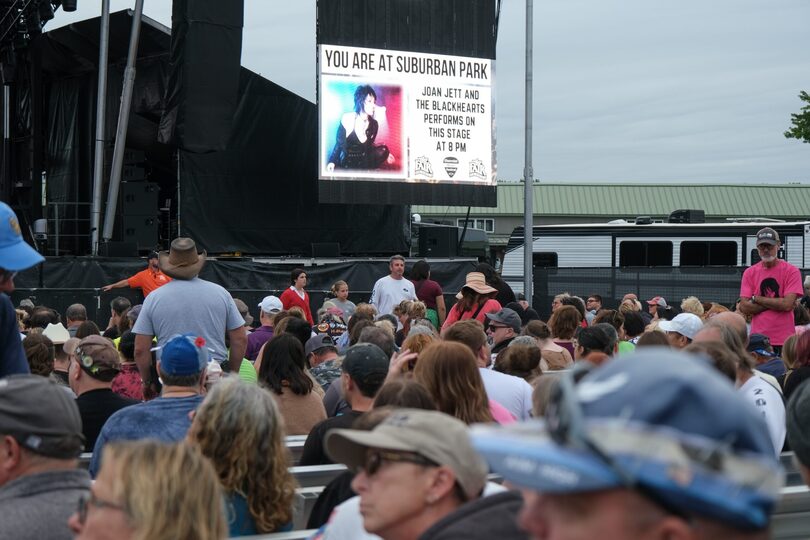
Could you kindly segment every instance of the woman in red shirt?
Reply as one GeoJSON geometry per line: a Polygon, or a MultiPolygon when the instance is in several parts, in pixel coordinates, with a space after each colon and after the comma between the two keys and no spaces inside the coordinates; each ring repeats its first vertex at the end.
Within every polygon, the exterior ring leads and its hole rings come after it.
{"type": "Polygon", "coordinates": [[[291,271],[291,286],[281,294],[280,299],[285,310],[289,310],[292,306],[298,306],[303,310],[310,325],[314,325],[314,323],[310,307],[309,295],[304,289],[307,283],[307,274],[302,268],[296,268],[291,271]]]}
{"type": "Polygon", "coordinates": [[[466,282],[461,291],[456,296],[459,301],[452,307],[442,327],[443,331],[459,320],[465,320],[474,318],[486,326],[486,314],[501,311],[501,304],[493,298],[499,291],[486,283],[483,273],[477,272],[469,272],[466,277],[466,282]]]}

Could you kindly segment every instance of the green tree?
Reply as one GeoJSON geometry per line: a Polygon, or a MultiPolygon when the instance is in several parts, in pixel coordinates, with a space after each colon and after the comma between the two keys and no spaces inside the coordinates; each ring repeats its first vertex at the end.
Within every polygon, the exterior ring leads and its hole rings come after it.
{"type": "Polygon", "coordinates": [[[806,143],[810,143],[810,96],[806,91],[801,91],[799,97],[805,104],[802,108],[800,114],[791,114],[791,121],[794,126],[784,133],[785,138],[793,138],[801,140],[806,143]]]}

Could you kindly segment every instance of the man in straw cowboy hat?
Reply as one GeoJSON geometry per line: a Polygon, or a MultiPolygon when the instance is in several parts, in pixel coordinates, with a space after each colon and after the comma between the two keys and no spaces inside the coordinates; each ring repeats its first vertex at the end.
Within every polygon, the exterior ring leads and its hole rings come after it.
{"type": "Polygon", "coordinates": [[[203,338],[214,359],[221,363],[228,360],[231,371],[237,373],[246,349],[247,338],[243,329],[244,321],[229,293],[219,285],[200,279],[198,275],[206,259],[206,252],[198,253],[194,240],[180,237],[172,241],[169,251],[159,252],[159,263],[161,271],[172,278],[171,282],[155,290],[147,297],[133,330],[136,335],[135,348],[135,359],[144,382],[145,390],[151,387],[150,373],[152,340],[157,337],[158,347],[162,347],[170,337],[179,334],[192,333],[203,338]],[[227,331],[230,341],[230,351],[226,347],[224,339],[227,331]]]}

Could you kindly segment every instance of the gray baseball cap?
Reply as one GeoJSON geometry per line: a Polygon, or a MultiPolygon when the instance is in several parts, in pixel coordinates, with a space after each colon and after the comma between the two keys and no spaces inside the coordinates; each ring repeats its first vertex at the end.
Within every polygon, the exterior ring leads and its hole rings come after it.
{"type": "Polygon", "coordinates": [[[503,324],[512,328],[515,333],[520,333],[522,324],[521,317],[512,309],[508,308],[504,308],[496,313],[487,313],[486,316],[489,320],[503,324]]]}
{"type": "Polygon", "coordinates": [[[22,446],[37,454],[58,459],[70,459],[78,457],[83,450],[84,444],[81,417],[75,401],[64,388],[46,378],[34,375],[13,375],[0,380],[0,433],[14,436],[22,446]]]}
{"type": "Polygon", "coordinates": [[[337,462],[346,464],[350,469],[355,469],[364,464],[366,448],[376,448],[386,450],[412,452],[420,455],[439,465],[445,465],[454,471],[458,483],[470,499],[478,497],[484,488],[488,471],[487,465],[472,446],[465,424],[457,419],[441,412],[411,409],[398,409],[371,431],[363,431],[348,429],[336,429],[328,432],[325,439],[326,453],[337,462]]]}
{"type": "Polygon", "coordinates": [[[323,333],[319,333],[308,340],[305,345],[305,356],[307,357],[314,352],[326,347],[330,347],[337,350],[334,342],[328,334],[323,333]]]}

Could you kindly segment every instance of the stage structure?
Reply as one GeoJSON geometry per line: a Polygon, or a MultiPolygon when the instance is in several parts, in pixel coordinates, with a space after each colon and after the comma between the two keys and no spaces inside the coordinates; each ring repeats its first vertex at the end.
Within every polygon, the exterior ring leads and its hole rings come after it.
{"type": "MultiPolygon", "coordinates": [[[[206,66],[212,62],[209,49],[196,50],[195,41],[179,42],[188,32],[176,32],[173,44],[171,30],[144,16],[141,26],[132,103],[127,131],[122,184],[113,239],[122,249],[109,256],[130,256],[166,246],[177,235],[191,236],[210,254],[311,257],[326,244],[332,256],[382,256],[409,251],[409,207],[404,205],[362,204],[347,200],[343,205],[318,202],[318,126],[316,105],[238,65],[237,46],[219,50],[223,66],[237,63],[211,92],[218,96],[231,96],[201,133],[205,99],[197,82],[217,83],[216,79],[188,71],[191,64],[206,66]]],[[[15,82],[7,102],[10,114],[4,116],[14,143],[3,156],[11,171],[4,178],[8,199],[20,217],[27,239],[33,242],[35,220],[47,219],[47,227],[37,234],[37,242],[45,255],[80,256],[91,253],[90,208],[92,193],[100,20],[95,17],[41,35],[16,56],[15,82]]],[[[106,110],[118,110],[133,11],[111,13],[106,110]]],[[[109,180],[117,117],[109,113],[104,123],[105,183],[109,180]]],[[[201,3],[219,0],[197,0],[193,5],[200,9],[201,3]]]]}
{"type": "Polygon", "coordinates": [[[495,206],[496,164],[494,126],[494,80],[498,3],[494,0],[409,1],[385,0],[318,0],[318,42],[319,197],[322,202],[406,203],[495,206]]]}

